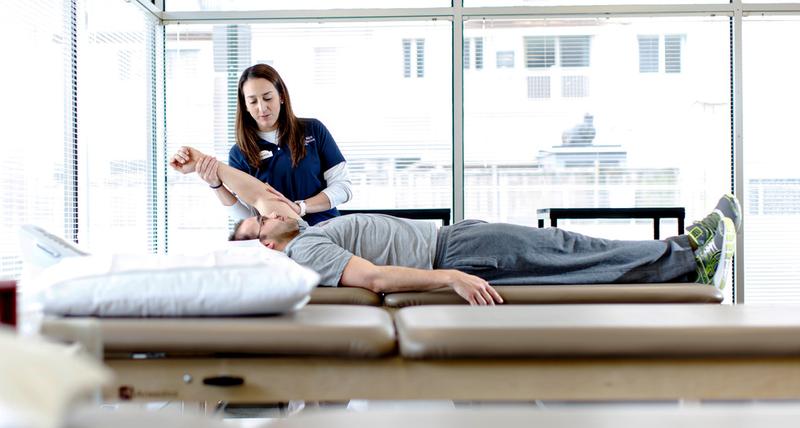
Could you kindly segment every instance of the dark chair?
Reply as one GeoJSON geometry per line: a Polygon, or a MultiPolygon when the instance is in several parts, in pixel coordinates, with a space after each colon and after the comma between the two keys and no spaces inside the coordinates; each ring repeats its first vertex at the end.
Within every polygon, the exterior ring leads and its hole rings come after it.
{"type": "Polygon", "coordinates": [[[426,208],[422,209],[359,209],[349,210],[341,209],[339,210],[342,215],[357,213],[370,214],[385,214],[403,218],[419,220],[441,220],[443,225],[449,225],[451,212],[450,208],[426,208]]]}
{"type": "Polygon", "coordinates": [[[678,221],[678,234],[683,234],[685,214],[685,208],[681,207],[663,207],[651,208],[547,208],[537,209],[538,228],[543,228],[545,219],[550,219],[550,226],[557,227],[557,223],[558,219],[601,219],[642,218],[653,219],[654,225],[654,239],[660,239],[660,220],[663,218],[676,218],[678,221]]]}

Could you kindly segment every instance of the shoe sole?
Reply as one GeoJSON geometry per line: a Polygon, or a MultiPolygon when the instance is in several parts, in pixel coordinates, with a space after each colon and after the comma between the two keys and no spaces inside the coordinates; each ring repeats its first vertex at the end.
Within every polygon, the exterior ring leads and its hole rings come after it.
{"type": "MultiPolygon", "coordinates": [[[[736,219],[731,218],[731,220],[735,220],[734,222],[735,230],[737,233],[741,230],[742,222],[742,212],[740,203],[734,195],[730,194],[726,194],[722,197],[726,200],[732,205],[732,209],[735,214],[736,212],[736,219]]],[[[719,213],[723,218],[726,215],[720,210],[715,208],[715,212],[719,213]]]]}
{"type": "Polygon", "coordinates": [[[732,261],[735,252],[736,242],[736,228],[734,222],[729,218],[723,216],[722,220],[723,228],[723,239],[720,257],[719,261],[712,280],[712,284],[720,290],[724,289],[729,279],[732,261]]]}

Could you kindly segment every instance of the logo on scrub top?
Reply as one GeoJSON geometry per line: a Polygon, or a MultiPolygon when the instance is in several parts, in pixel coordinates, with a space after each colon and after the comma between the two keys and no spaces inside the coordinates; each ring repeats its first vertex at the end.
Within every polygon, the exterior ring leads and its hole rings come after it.
{"type": "Polygon", "coordinates": [[[259,152],[259,159],[262,160],[268,159],[273,156],[272,152],[267,150],[263,150],[259,152]]]}
{"type": "Polygon", "coordinates": [[[306,136],[305,138],[304,145],[308,145],[310,143],[315,141],[315,138],[312,136],[306,136]]]}

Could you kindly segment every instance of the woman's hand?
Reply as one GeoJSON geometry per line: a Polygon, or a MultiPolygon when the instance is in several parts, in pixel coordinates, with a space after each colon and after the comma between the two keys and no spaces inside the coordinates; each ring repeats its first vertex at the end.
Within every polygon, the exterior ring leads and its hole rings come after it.
{"type": "Polygon", "coordinates": [[[299,205],[285,197],[282,193],[278,191],[271,186],[268,186],[267,190],[271,194],[278,200],[287,204],[295,213],[299,215],[301,211],[301,209],[299,205]]]}
{"type": "Polygon", "coordinates": [[[201,178],[213,188],[219,188],[222,184],[222,183],[218,175],[218,168],[219,162],[215,157],[202,155],[197,162],[195,168],[198,175],[201,178]]]}

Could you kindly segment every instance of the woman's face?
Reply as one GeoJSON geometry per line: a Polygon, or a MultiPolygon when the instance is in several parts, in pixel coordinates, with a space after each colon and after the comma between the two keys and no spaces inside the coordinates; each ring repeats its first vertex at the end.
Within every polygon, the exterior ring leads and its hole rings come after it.
{"type": "Polygon", "coordinates": [[[259,130],[265,132],[276,130],[281,107],[281,100],[277,90],[273,84],[268,80],[263,78],[248,79],[243,85],[242,90],[245,104],[248,112],[256,122],[259,130]]]}

